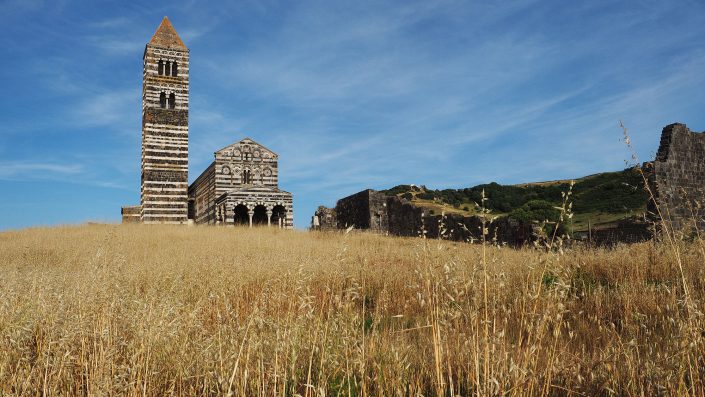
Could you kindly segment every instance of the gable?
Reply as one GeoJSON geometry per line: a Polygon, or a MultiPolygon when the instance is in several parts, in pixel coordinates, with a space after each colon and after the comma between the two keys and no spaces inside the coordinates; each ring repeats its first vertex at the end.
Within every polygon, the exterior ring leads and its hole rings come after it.
{"type": "Polygon", "coordinates": [[[260,158],[266,160],[277,160],[278,155],[264,146],[249,138],[245,138],[240,141],[227,146],[215,152],[215,158],[225,157],[238,158],[245,153],[250,153],[255,158],[260,158]]]}

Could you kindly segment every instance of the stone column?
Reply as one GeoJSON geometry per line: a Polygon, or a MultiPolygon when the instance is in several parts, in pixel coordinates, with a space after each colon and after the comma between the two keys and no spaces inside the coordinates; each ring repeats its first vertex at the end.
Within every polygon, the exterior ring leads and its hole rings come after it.
{"type": "Polygon", "coordinates": [[[224,206],[224,223],[229,226],[234,226],[234,207],[233,207],[229,205],[228,206],[224,206]]]}
{"type": "Polygon", "coordinates": [[[267,212],[266,212],[268,220],[268,227],[271,226],[271,220],[272,214],[273,214],[271,209],[267,209],[267,212]]]}
{"type": "Polygon", "coordinates": [[[254,210],[252,209],[248,209],[249,223],[249,225],[250,229],[253,225],[253,220],[254,210]]]}

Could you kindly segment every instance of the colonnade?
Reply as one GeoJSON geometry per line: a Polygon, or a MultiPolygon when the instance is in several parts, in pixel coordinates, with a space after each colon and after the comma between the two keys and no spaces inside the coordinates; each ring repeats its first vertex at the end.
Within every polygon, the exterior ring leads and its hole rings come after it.
{"type": "Polygon", "coordinates": [[[264,207],[266,216],[268,227],[287,228],[287,215],[291,213],[290,205],[281,202],[265,204],[263,203],[248,203],[238,202],[236,203],[222,203],[216,207],[216,224],[221,224],[232,225],[236,224],[236,218],[243,220],[245,213],[247,217],[246,220],[249,227],[254,227],[255,223],[256,207],[264,207]],[[246,208],[246,214],[244,211],[238,214],[237,207],[246,208]],[[275,225],[272,224],[273,218],[276,213],[275,225]],[[276,206],[281,209],[275,212],[276,206]]]}

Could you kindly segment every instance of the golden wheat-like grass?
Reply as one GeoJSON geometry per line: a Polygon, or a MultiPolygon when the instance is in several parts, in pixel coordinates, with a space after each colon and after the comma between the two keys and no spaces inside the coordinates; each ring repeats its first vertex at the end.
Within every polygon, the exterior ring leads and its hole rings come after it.
{"type": "Polygon", "coordinates": [[[680,270],[671,247],[650,242],[608,250],[575,248],[562,255],[536,250],[519,250],[415,238],[405,239],[365,234],[309,233],[266,229],[109,225],[91,225],[0,233],[0,395],[298,395],[399,395],[701,395],[705,392],[703,299],[705,294],[705,266],[697,244],[679,244],[680,270]]]}

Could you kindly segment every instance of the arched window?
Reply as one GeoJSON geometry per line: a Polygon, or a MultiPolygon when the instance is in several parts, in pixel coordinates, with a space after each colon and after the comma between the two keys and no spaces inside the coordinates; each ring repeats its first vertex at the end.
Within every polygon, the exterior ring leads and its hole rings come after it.
{"type": "Polygon", "coordinates": [[[251,171],[249,170],[244,170],[243,173],[243,184],[250,184],[251,182],[251,171]]]}
{"type": "Polygon", "coordinates": [[[169,109],[175,109],[175,94],[173,93],[172,92],[169,96],[169,109]]]}
{"type": "Polygon", "coordinates": [[[177,77],[178,75],[178,66],[177,62],[173,62],[172,64],[172,68],[171,70],[172,74],[170,74],[174,77],[177,77]]]}
{"type": "Polygon", "coordinates": [[[164,73],[164,62],[161,60],[159,60],[158,63],[158,73],[159,75],[163,75],[164,73]]]}
{"type": "Polygon", "coordinates": [[[162,108],[166,108],[167,106],[167,98],[165,93],[163,92],[161,92],[160,95],[160,107],[162,108]]]}
{"type": "Polygon", "coordinates": [[[167,76],[170,76],[171,74],[171,63],[170,61],[166,61],[165,72],[164,74],[167,76]]]}

